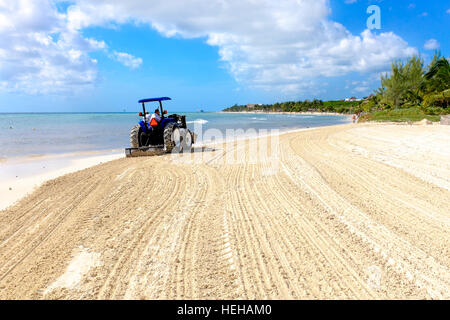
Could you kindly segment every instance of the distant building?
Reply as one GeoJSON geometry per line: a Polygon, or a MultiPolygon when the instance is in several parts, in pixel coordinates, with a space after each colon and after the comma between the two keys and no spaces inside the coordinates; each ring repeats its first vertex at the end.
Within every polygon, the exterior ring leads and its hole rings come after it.
{"type": "Polygon", "coordinates": [[[247,106],[247,109],[251,110],[255,108],[255,104],[247,104],[246,108],[247,106]]]}
{"type": "Polygon", "coordinates": [[[362,101],[362,99],[359,99],[355,97],[353,97],[345,99],[346,102],[353,102],[362,101]]]}

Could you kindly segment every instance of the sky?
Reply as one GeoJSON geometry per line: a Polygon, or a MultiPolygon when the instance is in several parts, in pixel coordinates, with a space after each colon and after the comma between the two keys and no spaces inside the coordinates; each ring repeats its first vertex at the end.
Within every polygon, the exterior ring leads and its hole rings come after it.
{"type": "Polygon", "coordinates": [[[447,58],[450,53],[450,1],[400,0],[179,0],[164,1],[144,0],[77,0],[69,1],[47,0],[0,0],[0,112],[133,112],[139,110],[138,99],[151,97],[168,96],[174,99],[166,104],[168,111],[217,111],[235,104],[264,103],[311,99],[331,100],[367,96],[380,86],[380,73],[389,72],[392,61],[405,59],[418,54],[428,63],[437,49],[447,58]],[[380,11],[369,10],[375,5],[380,11]]]}

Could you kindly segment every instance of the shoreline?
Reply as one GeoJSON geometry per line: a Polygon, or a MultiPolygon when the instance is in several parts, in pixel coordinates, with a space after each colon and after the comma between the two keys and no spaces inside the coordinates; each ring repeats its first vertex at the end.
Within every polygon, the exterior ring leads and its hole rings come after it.
{"type": "MultiPolygon", "coordinates": [[[[124,153],[122,149],[112,149],[110,150],[95,150],[56,154],[34,154],[18,157],[4,157],[0,158],[0,191],[8,196],[0,199],[0,211],[7,209],[15,204],[38,188],[47,181],[58,178],[67,174],[86,169],[102,163],[119,159],[124,157],[124,153]],[[3,171],[11,171],[9,174],[3,171]]],[[[352,123],[351,115],[332,113],[305,112],[220,112],[218,113],[231,113],[238,114],[242,113],[255,114],[280,114],[287,115],[291,114],[308,115],[332,115],[347,116],[347,121],[341,124],[337,124],[329,126],[324,126],[284,129],[276,129],[274,134],[270,129],[267,134],[253,136],[249,135],[236,137],[225,137],[216,141],[201,141],[193,146],[197,148],[207,147],[230,143],[237,141],[243,141],[275,136],[279,136],[336,126],[344,126],[352,123]]],[[[407,123],[387,122],[366,122],[367,124],[384,125],[407,125],[407,123]]]]}
{"type": "MultiPolygon", "coordinates": [[[[82,170],[107,162],[125,157],[122,149],[112,149],[110,150],[99,150],[85,151],[57,154],[33,154],[20,157],[0,158],[0,191],[8,196],[0,199],[0,211],[7,209],[15,204],[38,188],[47,181],[58,178],[67,174],[82,170]],[[12,170],[9,174],[2,172],[12,170]]],[[[269,133],[263,135],[231,137],[227,137],[214,141],[201,141],[193,146],[197,148],[208,147],[241,141],[253,140],[266,137],[279,136],[337,126],[343,126],[352,124],[351,116],[348,116],[348,120],[344,123],[336,125],[287,129],[283,130],[277,129],[275,133],[268,131],[269,133]]],[[[377,125],[390,125],[394,126],[413,125],[421,125],[417,123],[380,122],[365,122],[366,124],[377,125]]],[[[288,113],[269,112],[266,114],[293,114],[316,115],[317,113],[288,113]]],[[[225,112],[228,113],[238,113],[265,114],[259,112],[225,112]]],[[[342,114],[327,114],[330,115],[338,115],[343,116],[342,114]]],[[[440,123],[432,123],[435,127],[440,123]]],[[[318,113],[321,115],[326,113],[318,113]]]]}
{"type": "Polygon", "coordinates": [[[217,113],[234,114],[270,114],[274,115],[278,114],[285,115],[331,115],[338,116],[351,117],[354,115],[352,114],[333,113],[331,112],[280,112],[266,111],[262,112],[254,111],[241,111],[243,112],[235,111],[229,111],[231,112],[225,111],[220,111],[217,113]]]}
{"type": "MultiPolygon", "coordinates": [[[[0,158],[0,192],[9,196],[0,199],[0,211],[7,209],[15,204],[38,188],[47,181],[58,178],[67,174],[86,169],[105,162],[111,161],[125,157],[123,149],[114,149],[110,150],[100,150],[84,151],[56,154],[32,154],[20,157],[0,158]]],[[[233,137],[225,137],[216,141],[201,141],[197,144],[193,144],[195,148],[207,147],[230,143],[236,141],[251,140],[278,135],[277,136],[294,133],[323,128],[328,126],[299,128],[279,130],[275,133],[268,131],[269,133],[264,135],[233,137]]],[[[346,122],[332,126],[340,126],[350,124],[350,122],[346,122]]]]}
{"type": "Polygon", "coordinates": [[[78,152],[63,154],[31,155],[22,157],[4,158],[0,165],[0,192],[3,196],[0,199],[0,211],[11,207],[48,181],[65,175],[71,173],[89,168],[102,163],[118,159],[124,157],[123,153],[114,152],[114,150],[101,150],[89,152],[78,152]]]}

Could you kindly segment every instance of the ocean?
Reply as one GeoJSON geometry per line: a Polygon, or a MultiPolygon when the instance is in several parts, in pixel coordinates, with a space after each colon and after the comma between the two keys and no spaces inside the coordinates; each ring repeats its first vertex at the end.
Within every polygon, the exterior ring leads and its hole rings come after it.
{"type": "MultiPolygon", "coordinates": [[[[115,150],[129,147],[129,135],[130,129],[141,120],[137,112],[133,113],[0,113],[0,158],[7,159],[13,157],[69,153],[84,151],[115,150]]],[[[240,114],[218,113],[178,113],[186,115],[188,127],[199,134],[198,141],[207,140],[212,136],[216,138],[222,134],[225,139],[227,129],[241,129],[247,132],[273,129],[284,131],[302,128],[334,125],[348,122],[348,117],[333,115],[295,115],[273,114],[240,114]]]]}

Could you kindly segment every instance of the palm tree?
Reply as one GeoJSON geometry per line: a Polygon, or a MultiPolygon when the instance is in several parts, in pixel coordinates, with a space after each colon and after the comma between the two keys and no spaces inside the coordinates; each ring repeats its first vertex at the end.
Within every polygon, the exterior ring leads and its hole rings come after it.
{"type": "Polygon", "coordinates": [[[435,61],[431,66],[427,73],[425,74],[423,84],[422,82],[422,87],[426,93],[435,92],[441,92],[450,89],[450,63],[446,58],[442,57],[435,61]]]}
{"type": "Polygon", "coordinates": [[[440,57],[440,53],[436,53],[431,64],[430,65],[429,70],[425,73],[424,78],[421,84],[420,89],[424,95],[424,101],[425,105],[429,107],[434,106],[438,106],[446,108],[450,102],[450,64],[448,60],[444,57],[440,57]]]}

